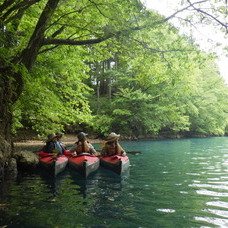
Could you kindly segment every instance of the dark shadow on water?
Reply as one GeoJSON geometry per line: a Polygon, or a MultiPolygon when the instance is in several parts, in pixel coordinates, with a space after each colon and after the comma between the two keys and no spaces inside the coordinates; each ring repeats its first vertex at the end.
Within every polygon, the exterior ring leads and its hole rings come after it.
{"type": "Polygon", "coordinates": [[[99,195],[103,193],[103,189],[106,188],[114,186],[119,190],[121,191],[122,187],[122,183],[129,177],[130,173],[129,169],[122,175],[118,175],[115,173],[109,170],[102,167],[99,167],[99,169],[88,177],[86,178],[82,177],[79,173],[72,170],[69,170],[70,175],[73,181],[73,184],[80,186],[79,190],[81,195],[85,198],[89,195],[94,194],[94,195],[99,194],[99,195]]]}

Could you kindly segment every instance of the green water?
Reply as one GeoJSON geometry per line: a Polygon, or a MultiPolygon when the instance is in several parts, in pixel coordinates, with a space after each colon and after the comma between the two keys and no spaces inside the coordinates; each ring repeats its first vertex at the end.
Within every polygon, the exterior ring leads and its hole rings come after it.
{"type": "MultiPolygon", "coordinates": [[[[111,172],[101,168],[92,176],[88,180],[84,180],[77,174],[67,170],[54,180],[44,173],[26,174],[20,175],[17,181],[2,184],[0,190],[0,227],[55,227],[61,228],[66,227],[117,228],[174,227],[228,227],[228,137],[223,137],[219,138],[191,139],[150,141],[127,142],[120,143],[128,151],[140,151],[140,154],[129,154],[131,165],[128,173],[121,177],[111,172]]],[[[100,149],[100,144],[95,146],[100,149]]]]}

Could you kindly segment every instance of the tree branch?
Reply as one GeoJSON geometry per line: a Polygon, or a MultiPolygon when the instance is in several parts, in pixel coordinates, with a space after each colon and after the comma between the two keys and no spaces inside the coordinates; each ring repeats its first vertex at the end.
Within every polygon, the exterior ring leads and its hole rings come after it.
{"type": "Polygon", "coordinates": [[[210,18],[211,18],[224,27],[227,28],[227,25],[222,22],[212,15],[206,12],[199,8],[197,8],[193,5],[195,5],[195,3],[191,3],[190,0],[187,0],[190,5],[191,6],[192,6],[195,11],[196,9],[196,11],[208,16],[210,18]]]}
{"type": "Polygon", "coordinates": [[[4,21],[13,11],[18,10],[24,8],[26,9],[32,5],[40,1],[41,0],[33,0],[27,1],[29,0],[24,0],[24,1],[17,4],[13,6],[9,9],[8,10],[1,18],[1,20],[3,20],[4,21]]]}
{"type": "Polygon", "coordinates": [[[50,51],[58,47],[58,45],[56,45],[50,48],[47,48],[40,51],[39,50],[38,54],[46,53],[44,52],[50,51]]]}
{"type": "Polygon", "coordinates": [[[14,3],[14,0],[5,0],[1,6],[0,4],[0,12],[1,12],[6,9],[14,3]]]}
{"type": "Polygon", "coordinates": [[[111,19],[109,20],[114,20],[110,18],[103,13],[98,6],[99,5],[103,6],[102,5],[104,4],[98,4],[91,0],[88,1],[91,2],[94,6],[95,4],[95,6],[100,13],[100,14],[106,18],[111,19]]]}
{"type": "Polygon", "coordinates": [[[50,45],[52,44],[57,45],[79,45],[77,46],[89,44],[94,44],[102,42],[114,36],[114,34],[111,34],[103,37],[91,39],[76,41],[78,40],[64,39],[44,39],[43,44],[44,45],[50,45]]]}
{"type": "MultiPolygon", "coordinates": [[[[122,31],[118,31],[111,33],[109,33],[98,38],[94,38],[85,40],[81,40],[65,39],[57,39],[45,38],[43,41],[42,45],[52,45],[50,44],[59,45],[76,45],[81,46],[79,45],[94,44],[99,43],[104,41],[110,38],[119,36],[122,34],[123,34],[129,30],[124,30],[122,31]]],[[[145,27],[146,26],[138,27],[139,26],[130,28],[132,31],[135,30],[139,30],[145,27]]]]}
{"type": "Polygon", "coordinates": [[[44,36],[45,31],[47,27],[47,25],[55,11],[60,0],[48,0],[45,7],[42,12],[31,37],[26,48],[25,48],[21,54],[18,59],[18,61],[21,61],[26,67],[29,71],[32,67],[32,66],[36,59],[40,49],[43,44],[44,36]]]}
{"type": "Polygon", "coordinates": [[[203,1],[196,2],[192,4],[190,4],[190,5],[185,7],[181,9],[176,11],[176,12],[171,15],[167,17],[163,20],[156,22],[159,23],[163,23],[169,20],[174,17],[181,12],[185,11],[186,10],[196,4],[200,4],[201,3],[209,1],[207,0],[201,0],[203,1]]]}
{"type": "Polygon", "coordinates": [[[54,32],[51,36],[53,38],[60,34],[63,30],[64,30],[65,26],[62,26],[61,28],[54,32]]]}
{"type": "Polygon", "coordinates": [[[154,53],[161,53],[162,55],[169,52],[184,52],[189,51],[187,52],[195,51],[193,50],[188,50],[180,49],[164,50],[155,49],[150,47],[149,46],[147,42],[144,42],[136,39],[132,39],[134,40],[140,44],[141,46],[142,44],[142,47],[151,51],[154,53]]]}

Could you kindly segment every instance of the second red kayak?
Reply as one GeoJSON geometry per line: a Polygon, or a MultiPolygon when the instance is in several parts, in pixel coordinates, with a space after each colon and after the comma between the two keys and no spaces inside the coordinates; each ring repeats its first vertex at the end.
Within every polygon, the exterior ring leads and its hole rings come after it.
{"type": "Polygon", "coordinates": [[[99,158],[95,156],[85,153],[82,154],[74,157],[69,157],[69,164],[70,168],[71,168],[80,173],[83,177],[87,178],[90,174],[94,172],[99,168],[100,162],[99,158]]]}
{"type": "Polygon", "coordinates": [[[112,155],[114,156],[101,156],[100,159],[100,163],[104,168],[109,169],[120,175],[124,173],[129,167],[130,163],[128,156],[112,155]]]}

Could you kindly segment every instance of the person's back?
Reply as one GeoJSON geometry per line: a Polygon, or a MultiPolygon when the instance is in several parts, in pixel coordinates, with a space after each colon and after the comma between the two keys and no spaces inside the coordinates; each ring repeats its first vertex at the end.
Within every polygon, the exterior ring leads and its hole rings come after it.
{"type": "Polygon", "coordinates": [[[50,134],[49,134],[46,141],[46,145],[44,146],[39,154],[41,157],[49,155],[62,155],[64,152],[64,148],[57,142],[57,138],[56,134],[52,133],[50,134]]]}
{"type": "Polygon", "coordinates": [[[86,138],[87,134],[83,133],[85,132],[81,132],[76,136],[78,137],[78,141],[74,144],[70,150],[70,152],[76,152],[78,156],[79,155],[83,153],[91,153],[89,154],[93,155],[97,152],[96,151],[92,145],[92,144],[89,143],[86,138]]]}
{"type": "Polygon", "coordinates": [[[77,144],[76,151],[78,155],[82,153],[90,153],[90,147],[87,141],[81,141],[77,142],[77,144]]]}

